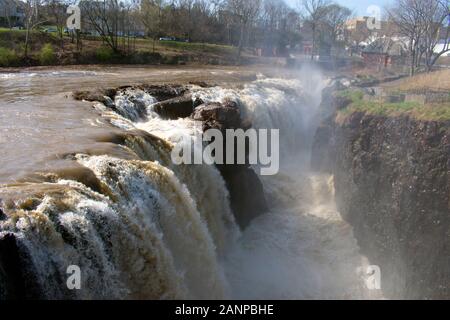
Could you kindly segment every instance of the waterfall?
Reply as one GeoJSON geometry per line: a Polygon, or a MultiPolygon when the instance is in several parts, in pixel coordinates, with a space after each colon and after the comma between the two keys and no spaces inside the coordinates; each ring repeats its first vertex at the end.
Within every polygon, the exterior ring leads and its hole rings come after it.
{"type": "Polygon", "coordinates": [[[321,298],[336,299],[380,298],[380,292],[370,292],[365,285],[361,272],[370,264],[365,257],[361,256],[351,228],[341,217],[335,206],[333,176],[311,172],[309,165],[312,139],[320,120],[321,91],[329,84],[328,79],[323,79],[318,71],[309,68],[302,71],[296,79],[278,79],[262,77],[240,89],[226,89],[218,88],[200,89],[195,95],[205,101],[220,102],[231,99],[239,103],[243,117],[249,120],[255,128],[271,128],[280,129],[280,157],[282,161],[281,170],[276,176],[261,176],[270,207],[270,212],[257,218],[242,234],[230,252],[225,262],[228,277],[234,298],[245,299],[313,299],[321,298]]]}
{"type": "MultiPolygon", "coordinates": [[[[114,99],[106,99],[107,106],[97,102],[94,106],[103,121],[107,121],[122,134],[108,138],[117,145],[114,154],[79,152],[63,156],[77,168],[79,179],[60,173],[39,173],[38,181],[22,182],[0,188],[0,195],[4,201],[8,219],[0,221],[0,238],[13,233],[20,250],[22,272],[39,298],[198,299],[248,298],[307,298],[359,296],[361,289],[350,270],[361,261],[349,227],[343,223],[333,205],[332,177],[310,176],[303,161],[314,126],[324,81],[319,76],[306,79],[279,79],[262,77],[239,88],[203,88],[191,86],[192,97],[208,102],[220,102],[230,98],[238,103],[243,118],[250,121],[255,128],[280,129],[281,153],[287,165],[277,176],[263,178],[263,182],[270,205],[270,212],[256,219],[243,233],[237,227],[230,207],[228,190],[219,172],[213,165],[174,165],[169,157],[172,146],[186,136],[195,136],[199,129],[192,119],[163,120],[152,110],[156,99],[142,89],[120,89],[114,99]],[[66,287],[67,267],[75,264],[81,268],[81,290],[70,290],[66,287]]],[[[0,265],[0,281],[4,279],[0,265]]]]}

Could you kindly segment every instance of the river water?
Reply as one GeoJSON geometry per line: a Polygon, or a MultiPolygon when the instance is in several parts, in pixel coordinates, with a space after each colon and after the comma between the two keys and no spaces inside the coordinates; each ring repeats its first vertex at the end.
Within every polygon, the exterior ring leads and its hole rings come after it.
{"type": "MultiPolygon", "coordinates": [[[[335,206],[332,175],[314,173],[309,170],[309,156],[311,141],[317,122],[317,114],[321,90],[329,82],[314,70],[303,70],[295,74],[269,70],[226,68],[92,68],[80,70],[70,68],[42,69],[0,74],[0,198],[7,218],[0,220],[0,235],[13,234],[16,238],[22,275],[26,278],[27,295],[42,298],[115,298],[162,299],[185,298],[214,299],[232,298],[245,299],[336,299],[381,298],[379,291],[368,290],[361,272],[370,263],[360,254],[350,226],[342,220],[335,206]],[[206,165],[175,166],[170,159],[170,145],[182,136],[195,134],[195,127],[190,119],[164,120],[151,112],[153,97],[139,90],[126,90],[115,102],[125,112],[132,112],[135,99],[148,106],[148,118],[132,121],[98,104],[73,100],[71,91],[143,83],[187,83],[191,81],[208,81],[218,84],[211,88],[191,87],[192,93],[206,101],[235,100],[255,128],[280,129],[281,168],[277,175],[261,177],[270,209],[268,213],[256,218],[246,230],[239,230],[232,214],[224,181],[215,167],[206,165]],[[69,290],[66,285],[67,269],[72,264],[81,268],[81,290],[69,290]]],[[[9,288],[16,286],[0,271],[0,285],[9,288]]],[[[1,289],[0,295],[8,295],[8,289],[1,289]]]]}

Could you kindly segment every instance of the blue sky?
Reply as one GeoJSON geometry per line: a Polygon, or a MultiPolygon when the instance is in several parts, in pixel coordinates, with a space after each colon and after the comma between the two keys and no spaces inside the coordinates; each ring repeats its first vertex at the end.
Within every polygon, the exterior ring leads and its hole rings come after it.
{"type": "MultiPolygon", "coordinates": [[[[367,10],[367,8],[371,5],[376,5],[381,7],[382,9],[385,6],[393,3],[393,0],[334,0],[334,1],[351,9],[355,12],[356,16],[361,16],[368,15],[367,10]]],[[[293,6],[297,7],[297,5],[299,1],[297,0],[286,0],[287,3],[293,6]]]]}

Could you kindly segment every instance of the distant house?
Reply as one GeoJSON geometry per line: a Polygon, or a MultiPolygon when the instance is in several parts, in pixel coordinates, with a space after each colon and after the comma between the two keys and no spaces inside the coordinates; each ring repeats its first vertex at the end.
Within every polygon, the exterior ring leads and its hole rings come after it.
{"type": "MultiPolygon", "coordinates": [[[[364,16],[365,17],[360,17],[346,21],[344,28],[344,34],[346,39],[350,40],[350,45],[351,53],[358,53],[362,54],[364,50],[369,45],[376,39],[387,38],[395,39],[400,37],[400,33],[397,26],[393,22],[385,21],[378,21],[378,23],[373,22],[370,17],[364,16]]],[[[379,50],[376,50],[378,54],[379,50]]]]}
{"type": "Polygon", "coordinates": [[[20,26],[23,24],[24,14],[24,6],[22,2],[18,0],[0,0],[0,26],[5,27],[11,27],[20,26]]]}
{"type": "Polygon", "coordinates": [[[305,55],[310,55],[312,54],[313,46],[312,40],[304,40],[302,43],[302,53],[305,55]]]}
{"type": "Polygon", "coordinates": [[[386,67],[392,64],[397,64],[403,62],[407,51],[407,42],[405,42],[405,39],[396,37],[382,37],[377,39],[376,39],[367,45],[362,51],[361,55],[367,65],[372,66],[382,66],[386,67]]]}

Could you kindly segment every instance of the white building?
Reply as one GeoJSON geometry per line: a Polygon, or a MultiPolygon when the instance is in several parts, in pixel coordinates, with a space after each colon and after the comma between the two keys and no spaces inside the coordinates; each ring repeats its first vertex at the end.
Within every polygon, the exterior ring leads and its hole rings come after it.
{"type": "Polygon", "coordinates": [[[15,24],[13,26],[18,23],[21,23],[24,16],[24,11],[23,4],[21,1],[17,0],[0,0],[0,19],[3,24],[8,23],[8,19],[11,23],[15,24]]]}

